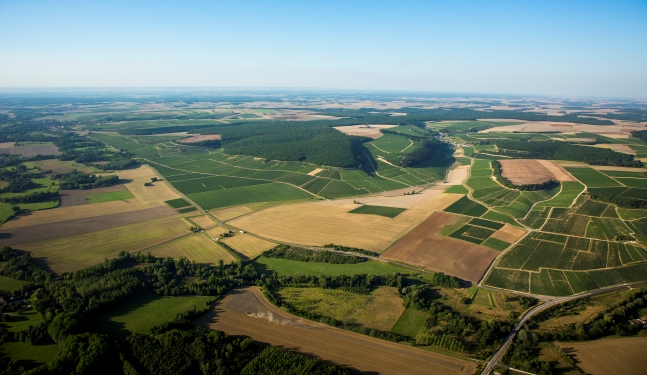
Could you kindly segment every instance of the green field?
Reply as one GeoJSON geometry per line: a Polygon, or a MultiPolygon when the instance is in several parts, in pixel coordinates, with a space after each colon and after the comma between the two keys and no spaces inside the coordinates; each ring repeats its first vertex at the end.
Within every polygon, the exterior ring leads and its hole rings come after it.
{"type": "Polygon", "coordinates": [[[189,198],[204,209],[212,209],[238,205],[257,202],[288,201],[306,199],[312,199],[312,195],[304,191],[286,184],[276,183],[267,183],[269,184],[256,185],[202,192],[188,195],[189,198]]]}
{"type": "Polygon", "coordinates": [[[392,207],[375,206],[367,205],[363,205],[359,207],[348,212],[350,213],[359,214],[369,214],[383,216],[391,218],[394,218],[407,209],[392,207]]]}
{"type": "Polygon", "coordinates": [[[55,357],[58,351],[58,344],[40,345],[31,345],[27,343],[19,342],[6,342],[0,345],[0,349],[26,369],[30,369],[37,366],[48,362],[55,357]]]}
{"type": "Polygon", "coordinates": [[[90,194],[85,197],[90,204],[95,203],[101,203],[114,201],[123,200],[134,198],[133,194],[127,190],[121,190],[123,191],[108,192],[106,193],[90,194]]]}
{"type": "Polygon", "coordinates": [[[174,208],[180,208],[190,206],[190,203],[185,200],[186,199],[181,198],[177,198],[177,199],[170,200],[165,202],[165,203],[174,208]]]}
{"type": "Polygon", "coordinates": [[[385,274],[391,274],[397,272],[410,272],[410,269],[393,265],[384,262],[368,260],[370,261],[354,264],[334,264],[307,262],[276,258],[268,258],[261,256],[252,263],[259,272],[269,274],[276,272],[280,275],[295,275],[297,274],[315,276],[319,274],[330,276],[361,274],[372,274],[376,275],[385,274]]]}
{"type": "Polygon", "coordinates": [[[547,201],[541,202],[537,204],[533,207],[533,210],[541,210],[545,207],[570,207],[581,192],[584,191],[585,186],[578,182],[567,182],[561,182],[561,191],[553,198],[547,201]]]}
{"type": "Polygon", "coordinates": [[[471,200],[466,196],[465,196],[460,199],[445,209],[444,211],[449,212],[470,216],[479,217],[488,211],[486,207],[478,203],[471,200]]]}
{"type": "Polygon", "coordinates": [[[483,242],[482,245],[491,248],[495,250],[501,251],[505,250],[509,245],[510,247],[510,243],[500,240],[493,238],[489,238],[483,242]]]}
{"type": "Polygon", "coordinates": [[[400,317],[397,322],[393,327],[391,331],[395,333],[410,337],[411,338],[415,338],[417,334],[422,327],[427,317],[426,312],[419,310],[412,306],[409,306],[400,317]]]}
{"type": "Polygon", "coordinates": [[[467,188],[466,188],[462,185],[452,185],[454,186],[450,186],[447,190],[446,188],[445,193],[460,194],[467,194],[468,192],[467,188]]]}
{"type": "MultiPolygon", "coordinates": [[[[0,276],[0,290],[8,291],[12,291],[19,290],[23,285],[27,284],[27,282],[22,280],[19,280],[12,278],[4,276],[0,276]]],[[[0,270],[2,267],[2,263],[0,263],[0,270]]]]}
{"type": "Polygon", "coordinates": [[[142,294],[118,306],[103,313],[92,320],[92,323],[99,332],[123,338],[131,332],[144,333],[149,333],[150,328],[165,322],[170,321],[176,318],[177,314],[190,310],[195,306],[198,309],[205,307],[205,303],[213,299],[213,297],[198,296],[188,296],[162,297],[151,294],[142,294]]]}
{"type": "Polygon", "coordinates": [[[574,168],[566,168],[573,176],[583,183],[589,187],[606,187],[621,186],[620,184],[611,178],[604,174],[594,169],[590,168],[574,168]]]}

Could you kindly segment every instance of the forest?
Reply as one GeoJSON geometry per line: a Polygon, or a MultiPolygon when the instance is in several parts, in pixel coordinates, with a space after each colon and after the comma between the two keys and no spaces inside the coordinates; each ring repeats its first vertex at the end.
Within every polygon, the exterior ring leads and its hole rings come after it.
{"type": "MultiPolygon", "coordinates": [[[[498,148],[498,154],[515,158],[535,159],[558,160],[566,160],[584,162],[593,165],[609,165],[631,167],[642,167],[642,162],[634,159],[633,155],[616,152],[610,149],[581,146],[557,141],[525,142],[506,140],[496,140],[496,145],[498,148]]],[[[489,152],[495,153],[496,151],[489,150],[489,152]]]]}

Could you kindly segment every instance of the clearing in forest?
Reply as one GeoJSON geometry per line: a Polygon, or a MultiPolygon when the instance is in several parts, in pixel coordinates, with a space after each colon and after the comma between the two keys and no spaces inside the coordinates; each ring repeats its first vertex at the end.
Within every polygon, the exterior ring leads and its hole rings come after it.
{"type": "Polygon", "coordinates": [[[509,160],[499,160],[502,176],[515,185],[535,184],[539,184],[556,179],[553,173],[541,163],[537,160],[519,159],[513,159],[509,160]]]}
{"type": "Polygon", "coordinates": [[[468,242],[441,236],[436,234],[441,228],[452,221],[454,214],[443,212],[436,212],[423,223],[397,242],[382,254],[383,258],[406,263],[426,268],[430,270],[443,272],[473,282],[478,282],[488,268],[491,263],[500,253],[495,250],[468,242]]]}
{"type": "Polygon", "coordinates": [[[395,127],[399,125],[354,125],[352,126],[338,126],[333,128],[345,134],[352,136],[361,136],[368,137],[373,139],[377,139],[383,135],[380,131],[380,129],[385,129],[395,127]]]}
{"type": "Polygon", "coordinates": [[[391,287],[380,287],[368,294],[359,293],[340,289],[305,288],[284,288],[280,290],[279,294],[283,300],[303,311],[307,311],[339,320],[346,323],[359,324],[367,328],[376,329],[386,332],[391,330],[405,309],[396,289],[391,287]]]}
{"type": "Polygon", "coordinates": [[[221,135],[219,134],[208,134],[206,135],[196,135],[176,140],[177,143],[188,144],[199,143],[207,141],[220,140],[221,140],[221,135]]]}

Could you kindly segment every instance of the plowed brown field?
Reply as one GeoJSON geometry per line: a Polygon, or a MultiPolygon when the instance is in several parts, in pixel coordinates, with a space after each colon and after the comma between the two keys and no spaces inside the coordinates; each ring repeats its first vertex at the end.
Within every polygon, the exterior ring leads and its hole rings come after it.
{"type": "Polygon", "coordinates": [[[366,371],[377,374],[470,374],[475,372],[477,363],[406,346],[339,329],[293,316],[271,305],[257,288],[247,288],[231,291],[211,312],[204,315],[195,322],[197,325],[219,330],[231,335],[239,335],[248,336],[257,341],[281,347],[362,371],[366,371]]]}
{"type": "Polygon", "coordinates": [[[478,282],[492,262],[500,252],[478,245],[456,239],[435,235],[446,224],[456,215],[450,213],[442,212],[436,212],[424,222],[384,252],[381,257],[390,260],[403,262],[435,271],[440,271],[473,282],[478,282]]]}
{"type": "Polygon", "coordinates": [[[597,340],[589,342],[567,343],[557,343],[570,356],[575,356],[578,366],[588,374],[599,375],[613,375],[617,374],[630,375],[638,375],[647,374],[647,362],[644,349],[647,344],[647,337],[632,337],[628,338],[618,338],[597,340]]]}
{"type": "Polygon", "coordinates": [[[504,177],[514,184],[518,185],[529,184],[539,184],[555,178],[554,174],[537,160],[519,159],[514,159],[510,160],[500,160],[502,177],[504,177]]]}

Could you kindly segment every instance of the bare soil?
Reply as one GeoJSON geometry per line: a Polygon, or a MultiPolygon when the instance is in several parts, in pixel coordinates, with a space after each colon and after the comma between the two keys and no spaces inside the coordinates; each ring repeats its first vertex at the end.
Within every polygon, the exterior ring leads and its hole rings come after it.
{"type": "Polygon", "coordinates": [[[7,148],[12,148],[14,147],[16,142],[0,142],[0,148],[4,149],[7,148]]]}
{"type": "Polygon", "coordinates": [[[207,135],[199,135],[193,136],[186,138],[180,139],[175,142],[179,143],[188,144],[194,143],[198,143],[206,141],[217,140],[221,140],[221,135],[219,134],[209,134],[207,135]]]}
{"type": "Polygon", "coordinates": [[[343,330],[307,320],[291,315],[275,307],[267,301],[258,288],[233,289],[212,311],[197,319],[196,325],[223,331],[227,334],[248,336],[256,341],[282,347],[361,371],[365,371],[377,374],[416,374],[429,373],[431,368],[434,374],[470,374],[475,372],[477,363],[459,359],[343,330]]]}
{"type": "Polygon", "coordinates": [[[432,216],[388,249],[381,256],[386,259],[403,262],[435,271],[439,271],[473,282],[477,283],[500,252],[478,245],[456,239],[435,235],[438,231],[450,221],[455,215],[450,213],[442,212],[435,212],[432,216]]]}
{"type": "Polygon", "coordinates": [[[398,125],[354,125],[352,126],[341,126],[333,127],[337,130],[345,134],[349,135],[369,137],[373,139],[376,139],[382,136],[382,133],[378,130],[395,127],[398,125]]]}
{"type": "Polygon", "coordinates": [[[569,172],[565,170],[563,166],[557,164],[552,161],[546,160],[536,160],[545,167],[551,172],[553,173],[555,179],[560,182],[569,181],[577,181],[569,172]]]}
{"type": "Polygon", "coordinates": [[[502,175],[512,183],[517,185],[532,184],[540,184],[555,178],[554,174],[540,162],[536,160],[520,159],[512,159],[508,160],[500,160],[502,175]]]}
{"type": "Polygon", "coordinates": [[[520,238],[527,232],[523,229],[514,227],[508,224],[506,224],[494,233],[491,237],[497,239],[507,242],[512,243],[516,242],[520,238]]]}
{"type": "Polygon", "coordinates": [[[55,145],[51,144],[38,144],[40,145],[35,145],[15,146],[11,148],[5,148],[1,149],[1,153],[10,154],[22,154],[22,156],[27,158],[32,157],[39,155],[61,155],[61,153],[55,145]]]}
{"type": "Polygon", "coordinates": [[[574,342],[556,343],[570,356],[574,356],[579,367],[587,373],[598,375],[613,375],[617,374],[630,375],[641,375],[647,373],[647,362],[644,349],[647,344],[647,337],[632,337],[628,338],[618,338],[604,339],[587,342],[574,342]]]}
{"type": "Polygon", "coordinates": [[[0,228],[0,245],[5,246],[12,246],[53,239],[121,226],[154,219],[175,215],[177,213],[172,208],[165,206],[161,206],[130,212],[112,214],[87,218],[35,225],[9,228],[4,227],[0,228]]]}

